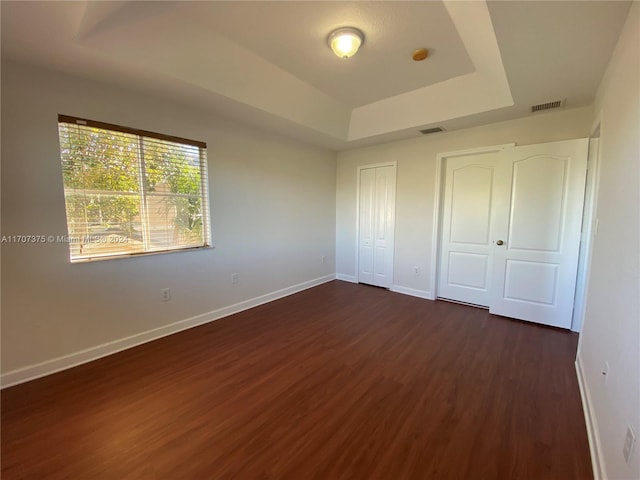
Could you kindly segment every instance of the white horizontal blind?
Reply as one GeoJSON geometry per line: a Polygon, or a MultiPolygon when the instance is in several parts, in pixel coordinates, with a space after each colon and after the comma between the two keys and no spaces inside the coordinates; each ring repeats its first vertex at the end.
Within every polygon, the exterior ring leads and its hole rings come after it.
{"type": "Polygon", "coordinates": [[[118,256],[204,247],[210,245],[210,239],[206,145],[200,142],[60,115],[59,120],[59,135],[71,261],[83,261],[112,256],[118,256]]]}

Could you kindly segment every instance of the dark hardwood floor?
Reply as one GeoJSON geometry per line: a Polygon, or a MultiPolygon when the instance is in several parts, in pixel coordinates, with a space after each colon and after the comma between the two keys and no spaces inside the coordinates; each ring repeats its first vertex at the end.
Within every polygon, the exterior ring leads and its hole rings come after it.
{"type": "Polygon", "coordinates": [[[418,299],[371,287],[336,281],[85,365],[2,391],[2,479],[288,479],[297,480],[320,479],[427,479],[584,480],[593,478],[574,364],[578,335],[490,315],[487,311],[466,306],[418,299]]]}

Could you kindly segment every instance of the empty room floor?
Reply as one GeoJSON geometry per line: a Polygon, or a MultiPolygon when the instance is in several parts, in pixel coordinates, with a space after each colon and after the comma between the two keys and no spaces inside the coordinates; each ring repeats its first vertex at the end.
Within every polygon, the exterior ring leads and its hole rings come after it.
{"type": "Polygon", "coordinates": [[[438,301],[423,300],[372,287],[333,281],[292,296],[68,370],[2,391],[2,479],[332,479],[536,479],[586,480],[592,477],[587,437],[574,366],[577,334],[489,315],[486,310],[438,301]]]}

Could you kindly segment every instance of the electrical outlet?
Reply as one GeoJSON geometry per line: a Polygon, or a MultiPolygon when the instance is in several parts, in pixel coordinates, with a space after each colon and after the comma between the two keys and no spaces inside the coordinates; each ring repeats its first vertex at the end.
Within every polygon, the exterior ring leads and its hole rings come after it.
{"type": "Polygon", "coordinates": [[[234,284],[238,284],[239,282],[239,274],[237,273],[232,273],[231,276],[231,283],[234,284]]]}
{"type": "Polygon", "coordinates": [[[326,264],[326,257],[324,256],[322,256],[321,259],[322,264],[326,264]]]}
{"type": "Polygon", "coordinates": [[[631,426],[628,426],[624,444],[623,447],[623,455],[626,462],[629,463],[632,456],[633,451],[635,444],[636,438],[631,426]]]}
{"type": "Polygon", "coordinates": [[[169,288],[165,288],[161,290],[161,299],[163,302],[167,302],[171,300],[171,292],[169,288]]]}
{"type": "Polygon", "coordinates": [[[416,276],[420,276],[421,272],[421,270],[419,266],[415,266],[414,269],[414,273],[416,276]]]}
{"type": "Polygon", "coordinates": [[[605,385],[607,384],[608,380],[609,373],[610,367],[608,361],[605,361],[602,371],[602,373],[605,385]]]}

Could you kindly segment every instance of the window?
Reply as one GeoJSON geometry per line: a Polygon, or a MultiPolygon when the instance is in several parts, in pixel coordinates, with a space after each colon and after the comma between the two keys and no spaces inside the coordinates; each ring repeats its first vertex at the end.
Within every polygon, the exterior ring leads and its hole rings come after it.
{"type": "Polygon", "coordinates": [[[82,119],[60,115],[58,121],[61,158],[64,187],[70,256],[72,262],[94,260],[100,258],[205,247],[210,245],[207,168],[205,143],[82,119]]]}

